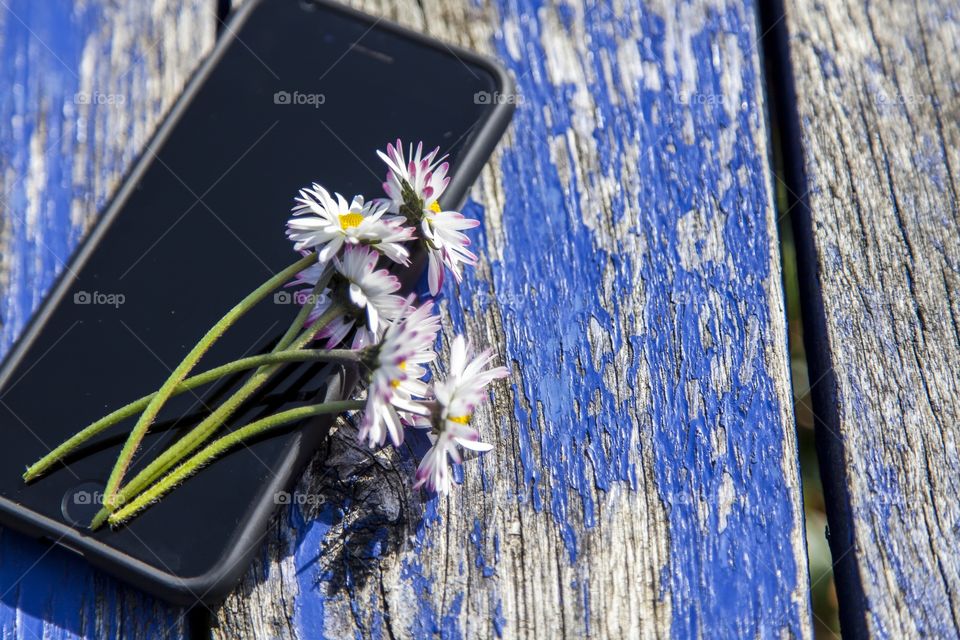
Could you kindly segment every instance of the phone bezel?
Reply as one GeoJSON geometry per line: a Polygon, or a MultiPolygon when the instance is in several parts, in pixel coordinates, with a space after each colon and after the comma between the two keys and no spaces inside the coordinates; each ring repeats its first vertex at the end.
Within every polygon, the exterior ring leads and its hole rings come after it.
{"type": "MultiPolygon", "coordinates": [[[[235,534],[236,544],[232,544],[207,572],[194,576],[183,576],[159,569],[93,538],[61,522],[46,517],[7,498],[0,497],[0,524],[78,553],[94,565],[143,590],[174,603],[191,605],[195,603],[216,604],[229,593],[245,572],[277,506],[273,500],[261,500],[250,517],[235,534]]],[[[243,5],[227,22],[223,33],[207,58],[198,68],[171,109],[125,176],[120,186],[86,238],[79,244],[70,260],[0,366],[0,390],[4,386],[56,307],[72,285],[72,275],[83,266],[153,160],[153,155],[161,148],[202,85],[226,52],[232,41],[232,36],[263,0],[251,0],[243,5]]],[[[445,206],[460,206],[509,123],[514,109],[513,102],[497,102],[478,124],[476,136],[464,150],[443,199],[445,206]]],[[[494,60],[328,0],[310,0],[313,4],[372,24],[372,28],[386,30],[460,58],[485,70],[494,78],[497,92],[508,94],[514,91],[514,82],[503,67],[494,60]]],[[[331,420],[320,428],[305,430],[318,436],[293,439],[284,459],[263,495],[272,497],[276,492],[290,489],[326,432],[331,420]]],[[[328,399],[351,392],[356,380],[356,372],[341,368],[332,378],[327,392],[328,399]]]]}

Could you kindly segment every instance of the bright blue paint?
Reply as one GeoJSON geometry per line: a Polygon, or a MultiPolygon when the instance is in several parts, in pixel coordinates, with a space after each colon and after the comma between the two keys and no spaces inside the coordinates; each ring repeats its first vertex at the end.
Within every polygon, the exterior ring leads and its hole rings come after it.
{"type": "Polygon", "coordinates": [[[48,550],[47,544],[5,530],[0,533],[0,635],[5,638],[53,638],[57,640],[75,638],[120,638],[142,633],[146,637],[161,637],[165,634],[176,635],[178,621],[172,607],[164,614],[164,607],[132,590],[119,588],[116,582],[94,570],[82,559],[60,549],[48,550]],[[105,627],[101,635],[94,613],[97,607],[97,597],[101,598],[106,611],[126,610],[123,618],[102,620],[105,627]]]}
{"type": "MultiPolygon", "coordinates": [[[[495,295],[508,301],[501,305],[508,360],[516,361],[523,376],[515,408],[526,498],[536,510],[548,506],[574,565],[579,561],[572,520],[578,519],[588,528],[596,523],[591,487],[604,490],[619,482],[636,489],[636,471],[629,462],[629,452],[639,446],[627,406],[619,405],[592,361],[585,335],[591,314],[609,332],[615,352],[633,346],[630,373],[646,368],[653,382],[652,405],[645,410],[654,436],[654,474],[669,517],[672,555],[662,575],[673,610],[674,635],[752,635],[752,630],[785,628],[798,635],[810,611],[793,600],[798,572],[791,545],[796,500],[782,475],[783,450],[777,391],[765,363],[762,345],[748,349],[750,338],[767,335],[771,320],[766,291],[771,277],[767,221],[767,149],[754,147],[746,133],[764,114],[754,97],[759,83],[751,60],[742,67],[744,108],[733,123],[721,103],[692,104],[695,141],[687,145],[680,132],[687,106],[678,104],[679,79],[670,77],[658,92],[636,85],[636,104],[623,104],[627,93],[606,85],[600,51],[608,51],[612,78],[620,78],[615,52],[621,38],[637,32],[650,36],[637,45],[643,58],[663,68],[664,21],[641,8],[639,24],[629,24],[631,16],[615,18],[607,5],[591,6],[583,22],[592,46],[595,83],[588,87],[598,119],[609,128],[594,132],[603,176],[624,173],[622,149],[609,141],[635,141],[639,147],[639,192],[615,195],[613,212],[624,212],[628,201],[641,212],[633,228],[647,240],[647,252],[639,256],[602,252],[592,231],[576,221],[584,217],[577,194],[595,185],[562,184],[547,152],[546,138],[573,128],[572,87],[553,87],[539,81],[548,75],[537,22],[539,2],[507,3],[503,13],[517,20],[527,52],[522,60],[512,62],[505,42],[497,41],[500,57],[511,65],[525,103],[516,111],[513,146],[505,150],[501,166],[506,197],[504,258],[492,265],[495,295]],[[679,217],[693,208],[721,217],[728,259],[689,273],[680,265],[679,217]],[[605,262],[613,264],[613,306],[640,272],[645,284],[648,335],[629,336],[600,296],[605,262]],[[735,375],[729,390],[711,387],[711,365],[729,345],[735,375]],[[719,299],[710,310],[718,320],[715,344],[701,343],[699,323],[711,293],[719,299]],[[740,130],[727,167],[716,157],[720,128],[734,125],[740,130]],[[720,531],[720,490],[726,473],[736,498],[720,531]],[[748,183],[717,193],[723,172],[747,173],[748,183]],[[572,398],[585,407],[596,390],[600,393],[599,416],[576,415],[572,398]],[[728,452],[714,462],[711,441],[723,427],[728,452]],[[704,404],[703,411],[687,405],[686,385],[694,385],[704,404]],[[709,512],[705,530],[699,523],[697,501],[709,512]]],[[[719,76],[711,65],[717,35],[736,34],[740,51],[755,53],[755,17],[751,8],[712,13],[692,44],[701,93],[720,93],[719,76]]]]}
{"type": "MultiPolygon", "coordinates": [[[[431,637],[440,630],[436,613],[427,597],[422,597],[417,599],[416,606],[418,611],[410,631],[414,638],[426,638],[431,637]]],[[[415,593],[429,594],[433,592],[432,581],[423,574],[423,567],[419,560],[410,560],[404,559],[400,577],[411,584],[415,593]]],[[[422,531],[418,531],[416,542],[418,549],[423,549],[422,531]]]]}
{"type": "Polygon", "coordinates": [[[444,640],[460,640],[463,636],[460,625],[460,616],[463,599],[463,594],[459,594],[454,597],[452,602],[443,618],[440,630],[440,637],[444,640]]]}
{"type": "Polygon", "coordinates": [[[503,638],[503,631],[507,621],[503,614],[502,600],[497,599],[494,609],[494,614],[493,619],[494,629],[498,638],[503,638]]]}
{"type": "MultiPolygon", "coordinates": [[[[102,109],[116,109],[111,105],[90,105],[89,118],[79,120],[75,100],[80,87],[78,77],[83,48],[87,38],[102,27],[104,14],[101,3],[76,3],[71,0],[36,2],[29,0],[7,0],[0,8],[0,135],[0,169],[16,177],[5,185],[0,200],[9,235],[10,281],[0,301],[0,352],[6,353],[71,255],[85,230],[71,221],[71,201],[78,197],[86,198],[92,214],[105,204],[105,194],[93,193],[92,181],[121,174],[128,168],[134,152],[121,154],[97,153],[96,136],[97,120],[103,117],[102,109]],[[32,197],[23,178],[28,172],[31,138],[41,125],[46,128],[43,150],[45,177],[39,189],[44,199],[35,225],[28,230],[26,216],[32,197]],[[90,156],[79,162],[81,175],[92,185],[76,187],[74,153],[81,137],[86,140],[90,156]],[[102,175],[92,176],[92,167],[98,167],[102,175]]],[[[133,67],[124,77],[130,93],[142,90],[133,67]]],[[[146,51],[139,51],[139,42],[129,54],[140,63],[146,51]]]]}
{"type": "MultiPolygon", "coordinates": [[[[545,135],[562,133],[572,126],[569,104],[572,88],[535,84],[534,79],[547,76],[535,20],[518,21],[531,56],[512,66],[525,102],[515,115],[513,148],[507,149],[502,164],[507,201],[503,217],[507,239],[502,263],[493,263],[494,291],[506,301],[501,306],[506,331],[508,359],[517,360],[524,375],[514,414],[520,424],[519,443],[524,482],[534,509],[549,508],[559,528],[571,563],[576,561],[578,544],[569,518],[578,518],[591,527],[595,520],[592,487],[609,488],[613,482],[625,482],[632,487],[635,475],[629,461],[631,447],[635,446],[627,407],[618,407],[602,381],[602,368],[595,370],[584,334],[591,314],[608,323],[609,319],[597,297],[599,272],[609,257],[597,249],[590,230],[569,220],[581,217],[576,203],[566,202],[562,184],[546,152],[545,135]],[[601,393],[601,415],[594,417],[573,415],[573,397],[586,407],[595,389],[601,393]],[[548,474],[549,494],[544,502],[539,474],[548,474]],[[548,127],[540,105],[549,105],[552,122],[548,127]],[[581,377],[574,364],[579,361],[586,370],[581,377]],[[538,416],[545,422],[545,433],[539,433],[538,416]],[[530,154],[530,149],[541,149],[541,154],[530,154]]],[[[536,16],[537,3],[506,7],[506,12],[536,16]]],[[[502,59],[509,59],[505,44],[498,43],[502,59]]],[[[621,275],[629,278],[630,268],[627,260],[621,275]]],[[[614,331],[615,349],[623,342],[614,331]]],[[[570,185],[574,192],[586,186],[570,185]]]]}
{"type": "Polygon", "coordinates": [[[77,73],[84,37],[96,28],[99,16],[91,9],[76,14],[69,0],[41,3],[11,0],[0,12],[0,58],[4,63],[0,72],[0,157],[4,170],[17,177],[26,176],[30,161],[30,142],[41,123],[47,127],[45,157],[48,174],[41,188],[48,200],[42,208],[36,229],[45,237],[40,241],[28,232],[26,218],[30,198],[23,178],[5,184],[0,199],[10,234],[11,284],[0,302],[0,351],[5,353],[39,303],[76,242],[77,230],[70,228],[69,207],[72,194],[70,159],[63,151],[73,148],[62,118],[47,117],[48,113],[74,108],[74,97],[78,87],[77,73]],[[46,46],[55,47],[52,53],[46,46]]]}
{"type": "Polygon", "coordinates": [[[322,589],[325,582],[332,578],[328,575],[318,575],[317,567],[317,555],[328,533],[337,521],[343,518],[343,509],[338,505],[328,502],[321,509],[317,517],[309,521],[305,520],[300,509],[295,507],[289,509],[290,527],[297,535],[293,551],[295,569],[301,596],[296,602],[295,613],[295,625],[305,638],[324,637],[325,599],[322,589]],[[310,606],[303,606],[303,602],[309,602],[310,606]]]}
{"type": "MultiPolygon", "coordinates": [[[[699,322],[703,309],[689,303],[675,306],[670,330],[654,330],[642,341],[651,376],[662,383],[653,387],[652,423],[655,429],[655,473],[662,500],[681,495],[693,497],[670,510],[671,564],[669,576],[675,634],[691,636],[707,627],[722,636],[734,636],[754,628],[788,629],[798,636],[810,610],[793,602],[797,571],[790,538],[796,497],[787,488],[780,463],[783,457],[778,401],[772,377],[766,372],[762,347],[750,349],[750,321],[755,321],[762,336],[771,321],[764,285],[770,276],[769,239],[774,230],[766,229],[765,213],[769,196],[763,182],[768,169],[766,149],[754,147],[745,135],[737,138],[729,168],[720,166],[717,158],[705,152],[704,140],[720,146],[717,125],[727,118],[723,104],[691,104],[697,141],[687,146],[677,131],[660,131],[679,151],[671,166],[679,179],[672,185],[651,185],[652,198],[639,207],[651,251],[641,267],[647,287],[646,317],[670,316],[672,289],[690,292],[693,300],[707,300],[712,291],[720,297],[723,307],[711,311],[721,319],[712,345],[701,341],[699,322]],[[673,279],[664,275],[663,257],[679,256],[678,218],[688,207],[708,210],[710,216],[725,216],[723,235],[727,251],[726,262],[706,264],[702,272],[687,272],[675,262],[673,279]],[[729,390],[713,389],[710,378],[712,363],[728,345],[737,345],[729,352],[735,374],[729,390]],[[745,188],[734,186],[719,195],[719,207],[711,199],[723,171],[745,170],[752,177],[745,188]],[[721,471],[729,475],[736,498],[720,531],[720,488],[725,478],[721,471]],[[695,382],[704,402],[703,414],[688,405],[684,385],[695,382]],[[722,425],[728,453],[714,464],[711,440],[722,425]],[[710,513],[706,532],[697,521],[699,497],[710,513]]],[[[705,29],[692,43],[701,81],[711,78],[712,33],[736,33],[741,51],[753,51],[757,34],[741,25],[752,26],[753,17],[729,12],[711,16],[705,29]]],[[[762,107],[753,101],[758,81],[752,65],[742,67],[743,92],[748,108],[738,111],[736,124],[742,133],[763,116],[762,107]]],[[[640,174],[662,172],[664,157],[642,158],[640,174]]],[[[672,104],[661,95],[651,97],[668,114],[672,104]]]]}
{"type": "Polygon", "coordinates": [[[469,537],[474,549],[476,556],[474,561],[475,567],[481,571],[482,575],[486,578],[492,577],[495,573],[495,566],[487,563],[484,554],[484,532],[480,519],[474,519],[474,525],[469,537]]]}

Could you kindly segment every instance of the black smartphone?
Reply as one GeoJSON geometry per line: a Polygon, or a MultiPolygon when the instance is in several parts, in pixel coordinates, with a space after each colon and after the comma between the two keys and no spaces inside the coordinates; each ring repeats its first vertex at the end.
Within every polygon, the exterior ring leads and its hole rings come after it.
{"type": "MultiPolygon", "coordinates": [[[[248,2],[223,30],[219,44],[192,81],[0,370],[0,423],[5,439],[0,451],[0,522],[75,551],[109,572],[165,599],[186,604],[219,601],[236,584],[259,546],[270,517],[330,425],[321,419],[254,442],[226,455],[125,526],[91,532],[86,526],[101,504],[104,485],[133,420],[115,426],[29,486],[20,479],[24,469],[69,436],[109,412],[156,389],[204,332],[249,291],[298,258],[283,232],[297,189],[316,181],[345,195],[380,195],[386,171],[374,152],[396,138],[439,146],[450,156],[453,178],[443,204],[457,207],[510,120],[511,103],[490,98],[511,92],[509,77],[494,62],[343,7],[322,1],[276,0],[248,2]]],[[[235,426],[290,404],[351,393],[355,374],[335,367],[291,366],[234,417],[235,426]]],[[[297,312],[289,297],[281,293],[244,316],[209,352],[196,371],[269,349],[297,312]]],[[[232,381],[173,398],[155,423],[128,478],[192,424],[237,381],[232,381]]]]}

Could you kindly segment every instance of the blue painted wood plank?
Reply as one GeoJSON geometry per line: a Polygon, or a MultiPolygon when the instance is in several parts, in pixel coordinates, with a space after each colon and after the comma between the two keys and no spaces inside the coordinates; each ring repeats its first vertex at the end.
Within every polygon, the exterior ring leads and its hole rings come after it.
{"type": "Polygon", "coordinates": [[[517,78],[520,102],[511,132],[477,185],[465,213],[483,221],[472,237],[484,260],[458,289],[450,283],[445,292],[446,338],[465,328],[476,341],[492,345],[513,372],[475,419],[496,450],[456,471],[462,485],[446,500],[410,492],[409,479],[425,444],[415,441],[401,456],[387,450],[373,456],[354,446],[350,425],[342,425],[303,480],[297,504],[276,528],[273,543],[239,590],[218,613],[217,637],[233,637],[262,628],[265,609],[285,637],[761,637],[811,636],[806,560],[792,411],[755,6],[752,2],[541,3],[535,0],[502,0],[483,3],[439,2],[356,5],[426,27],[432,34],[499,56],[517,78]]]}
{"type": "MultiPolygon", "coordinates": [[[[2,295],[0,299],[0,355],[6,353],[89,226],[203,54],[213,43],[215,24],[212,1],[194,0],[127,4],[93,2],[4,0],[0,5],[0,204],[2,208],[2,295]]],[[[138,638],[179,637],[185,633],[183,610],[161,603],[100,574],[76,555],[4,529],[0,534],[0,629],[4,638],[138,638]]]]}
{"type": "Polygon", "coordinates": [[[960,15],[954,2],[923,2],[906,8],[895,2],[838,2],[827,5],[801,0],[787,0],[784,25],[793,73],[785,92],[794,115],[789,147],[795,150],[791,190],[800,196],[796,228],[800,249],[812,391],[838,595],[841,628],[846,637],[960,637],[960,456],[956,447],[960,432],[960,196],[960,15]]]}
{"type": "MultiPolygon", "coordinates": [[[[514,371],[510,383],[497,389],[493,407],[478,417],[498,451],[457,473],[464,486],[447,502],[410,494],[409,477],[425,443],[416,441],[408,454],[369,456],[353,447],[347,426],[335,436],[304,480],[304,503],[293,508],[238,593],[221,608],[218,633],[227,637],[255,629],[304,637],[362,635],[657,635],[809,634],[803,543],[787,374],[753,6],[734,2],[709,10],[699,3],[629,7],[571,4],[556,7],[524,2],[468,6],[452,2],[427,7],[428,25],[438,34],[497,54],[511,65],[523,97],[514,131],[478,187],[468,213],[485,221],[475,240],[489,258],[458,292],[448,290],[449,332],[465,326],[475,338],[493,344],[514,371]]],[[[42,172],[24,161],[3,175],[34,175],[18,201],[26,223],[4,222],[13,261],[6,271],[5,341],[12,339],[74,243],[114,177],[134,143],[117,144],[116,166],[85,150],[71,132],[68,146],[42,172]],[[51,199],[29,197],[53,192],[70,175],[70,189],[51,199]]],[[[34,617],[82,636],[84,625],[55,622],[68,605],[60,603],[34,617]]],[[[21,115],[55,130],[58,118],[44,117],[34,98],[21,115]]],[[[424,20],[411,5],[396,10],[413,23],[424,20]]],[[[54,556],[53,570],[71,571],[68,561],[54,556]]],[[[137,629],[156,630],[152,622],[134,622],[137,629]]],[[[5,604],[12,620],[24,610],[5,604]]],[[[164,618],[151,607],[148,621],[164,618]]]]}

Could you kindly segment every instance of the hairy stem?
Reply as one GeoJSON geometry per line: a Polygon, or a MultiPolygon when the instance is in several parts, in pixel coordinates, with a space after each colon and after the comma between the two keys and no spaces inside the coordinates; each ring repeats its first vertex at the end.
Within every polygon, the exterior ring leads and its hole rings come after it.
{"type": "Polygon", "coordinates": [[[113,503],[121,483],[147,431],[155,420],[165,402],[170,398],[174,390],[186,377],[199,360],[237,319],[258,303],[270,293],[315,262],[316,256],[312,254],[304,257],[269,279],[252,292],[223,316],[203,337],[183,359],[149,402],[131,431],[106,484],[105,493],[105,501],[108,505],[113,503]]]}
{"type": "MultiPolygon", "coordinates": [[[[105,522],[110,512],[125,504],[155,481],[164,473],[204,443],[247,400],[263,386],[283,365],[274,365],[258,368],[237,391],[183,437],[162,453],[120,489],[116,493],[112,504],[106,504],[91,522],[91,528],[96,529],[105,522]]],[[[312,340],[317,332],[345,310],[335,303],[285,349],[291,351],[301,349],[312,340]]]]}
{"type": "MultiPolygon", "coordinates": [[[[257,355],[230,362],[207,371],[185,379],[173,390],[172,397],[215,381],[229,375],[270,364],[296,362],[329,362],[354,363],[359,361],[359,351],[347,350],[299,350],[257,355]]],[[[28,468],[23,475],[24,481],[29,482],[39,477],[58,461],[66,457],[84,443],[121,421],[142,411],[155,396],[156,391],[130,403],[101,418],[65,441],[28,468]]]]}
{"type": "Polygon", "coordinates": [[[113,525],[121,524],[172,490],[180,483],[212,460],[243,441],[262,434],[270,430],[308,417],[361,409],[364,403],[360,401],[334,401],[326,403],[287,410],[253,422],[229,434],[215,440],[185,461],[134,499],[111,514],[107,520],[113,525]]]}

